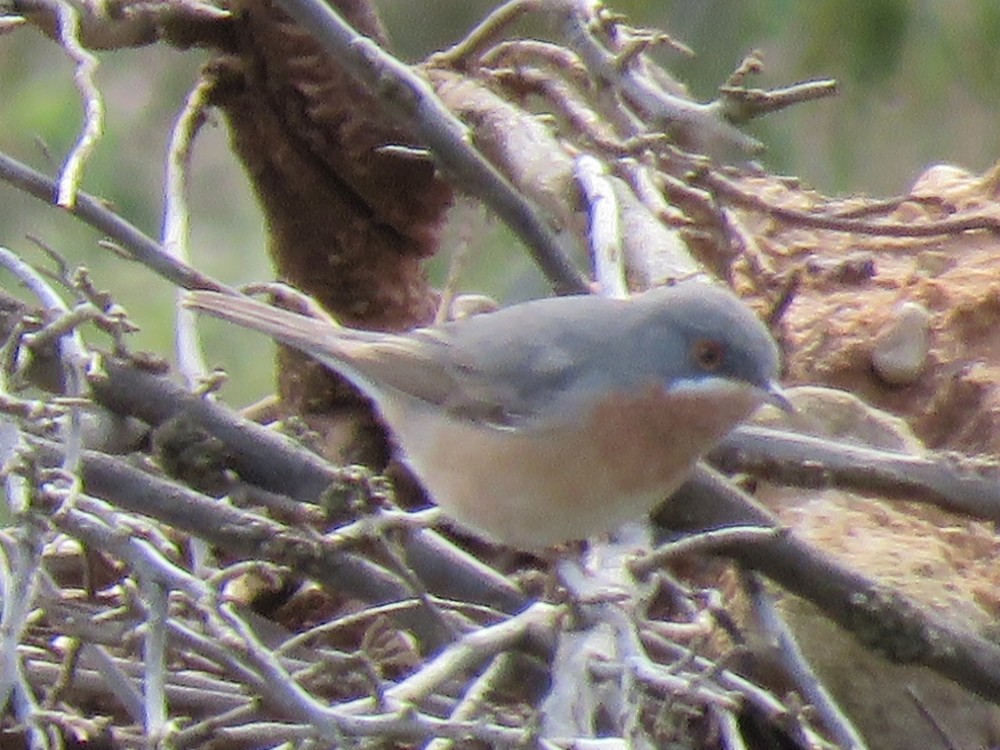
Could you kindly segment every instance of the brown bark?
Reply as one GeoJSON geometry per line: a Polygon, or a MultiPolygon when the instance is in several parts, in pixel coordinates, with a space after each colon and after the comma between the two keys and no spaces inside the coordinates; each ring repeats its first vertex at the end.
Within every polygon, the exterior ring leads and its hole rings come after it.
{"type": "MultiPolygon", "coordinates": [[[[437,301],[420,263],[436,249],[443,217],[451,201],[451,189],[437,176],[431,161],[404,157],[378,150],[385,145],[414,145],[412,137],[385,117],[374,94],[362,89],[325,54],[311,36],[268,0],[249,0],[237,7],[237,51],[218,59],[213,66],[218,83],[214,102],[226,112],[235,151],[246,167],[268,222],[270,250],[279,277],[316,298],[322,306],[348,325],[385,330],[406,329],[430,320],[437,301]]],[[[278,355],[278,390],[290,413],[330,413],[356,407],[358,402],[340,380],[313,361],[287,350],[278,355]]],[[[368,1],[342,0],[334,4],[354,26],[384,45],[387,37],[368,1]]]]}

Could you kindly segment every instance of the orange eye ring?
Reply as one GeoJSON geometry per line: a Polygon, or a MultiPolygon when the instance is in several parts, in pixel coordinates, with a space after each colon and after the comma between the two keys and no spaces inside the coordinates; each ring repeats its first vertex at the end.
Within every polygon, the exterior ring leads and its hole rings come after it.
{"type": "Polygon", "coordinates": [[[714,339],[700,339],[693,344],[692,351],[695,362],[704,370],[711,372],[717,370],[722,364],[726,347],[719,341],[714,339]]]}

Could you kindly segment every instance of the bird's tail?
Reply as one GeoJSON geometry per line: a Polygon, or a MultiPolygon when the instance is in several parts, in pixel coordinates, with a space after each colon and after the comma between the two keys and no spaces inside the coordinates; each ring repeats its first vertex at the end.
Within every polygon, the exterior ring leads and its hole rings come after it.
{"type": "Polygon", "coordinates": [[[365,332],[339,326],[331,321],[323,321],[266,304],[255,299],[207,291],[195,291],[187,294],[182,302],[186,307],[265,334],[277,341],[310,354],[323,361],[336,360],[349,364],[369,343],[365,332]]]}
{"type": "Polygon", "coordinates": [[[282,343],[302,351],[344,376],[377,402],[381,401],[387,389],[424,401],[438,403],[445,401],[453,387],[448,361],[435,357],[434,339],[425,336],[399,335],[357,330],[271,306],[250,298],[205,291],[194,291],[185,296],[183,304],[187,307],[263,333],[282,343]]]}

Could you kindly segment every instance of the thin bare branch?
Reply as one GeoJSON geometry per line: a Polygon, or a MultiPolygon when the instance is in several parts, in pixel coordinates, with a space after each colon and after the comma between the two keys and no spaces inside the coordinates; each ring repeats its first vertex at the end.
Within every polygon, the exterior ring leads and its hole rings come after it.
{"type": "Polygon", "coordinates": [[[723,96],[724,108],[728,117],[737,122],[742,122],[801,103],[835,96],[838,92],[837,81],[830,79],[798,83],[787,87],[768,90],[742,88],[726,86],[720,87],[719,91],[723,96]]]}
{"type": "Polygon", "coordinates": [[[711,150],[713,139],[732,145],[746,152],[753,153],[762,150],[762,144],[742,132],[725,120],[720,103],[702,104],[680,96],[667,90],[641,67],[633,64],[622,66],[616,53],[608,50],[596,36],[595,31],[605,27],[607,19],[602,16],[600,5],[586,0],[561,0],[551,6],[562,24],[568,45],[577,51],[595,78],[618,91],[651,124],[666,130],[683,130],[683,137],[711,150]]]}
{"type": "MultiPolygon", "coordinates": [[[[496,689],[504,674],[512,668],[512,663],[515,657],[508,651],[493,658],[488,667],[475,679],[471,683],[448,717],[450,721],[465,721],[474,719],[481,715],[488,709],[488,695],[496,689]]],[[[438,738],[434,740],[426,746],[426,750],[449,750],[455,746],[454,742],[438,738]]]]}
{"type": "Polygon", "coordinates": [[[641,579],[659,567],[681,555],[710,552],[720,547],[735,544],[752,544],[775,537],[784,532],[780,528],[772,526],[737,526],[718,529],[685,536],[675,541],[661,545],[647,554],[632,560],[629,565],[630,572],[641,579]]]}
{"type": "Polygon", "coordinates": [[[619,207],[613,190],[606,180],[607,173],[600,161],[590,155],[581,155],[575,162],[575,173],[584,197],[588,205],[590,250],[594,266],[594,274],[601,296],[620,299],[628,297],[629,292],[626,281],[624,249],[622,245],[622,234],[619,224],[619,207]]]}
{"type": "MultiPolygon", "coordinates": [[[[57,350],[64,374],[66,394],[73,399],[81,399],[87,395],[86,374],[92,359],[75,324],[59,336],[57,350]]],[[[0,265],[8,270],[38,297],[48,310],[64,315],[70,315],[69,309],[64,301],[40,274],[8,249],[0,247],[0,265]]],[[[64,437],[65,449],[63,468],[71,477],[77,470],[82,442],[82,431],[80,405],[69,405],[69,429],[64,437]]]]}
{"type": "Polygon", "coordinates": [[[1000,219],[991,215],[972,215],[925,222],[880,222],[810,213],[772,204],[751,190],[743,187],[714,170],[704,169],[692,176],[692,182],[713,192],[719,200],[766,214],[791,225],[841,232],[875,236],[898,237],[932,237],[950,235],[971,231],[983,230],[1000,235],[1000,219]]]}
{"type": "Polygon", "coordinates": [[[147,613],[144,637],[143,664],[145,672],[144,679],[144,722],[146,734],[159,742],[168,724],[168,716],[166,695],[167,647],[168,591],[160,582],[141,578],[140,582],[147,613]]]}
{"type": "Polygon", "coordinates": [[[37,0],[57,17],[57,31],[59,42],[75,64],[74,80],[83,102],[84,116],[83,125],[79,138],[67,157],[61,172],[56,204],[70,210],[74,207],[82,176],[83,167],[94,148],[103,131],[104,119],[104,102],[94,78],[98,64],[97,58],[83,47],[79,39],[80,19],[77,10],[66,0],[37,0]]]}
{"type": "Polygon", "coordinates": [[[457,68],[468,68],[485,49],[495,43],[509,26],[523,15],[540,7],[542,0],[509,0],[493,10],[458,43],[446,50],[434,54],[426,61],[431,65],[440,65],[457,68]]]}
{"type": "MultiPolygon", "coordinates": [[[[162,247],[166,252],[183,264],[189,264],[189,213],[187,205],[188,173],[194,139],[205,121],[207,101],[215,82],[203,74],[188,95],[171,133],[166,166],[162,247]]],[[[195,314],[178,303],[175,314],[176,346],[178,368],[190,388],[201,380],[209,370],[205,362],[198,334],[195,314]]],[[[177,290],[178,301],[184,290],[177,290]]]]}
{"type": "MultiPolygon", "coordinates": [[[[91,226],[107,234],[135,260],[141,263],[170,282],[186,289],[203,289],[231,293],[236,293],[233,289],[174,259],[157,243],[119,215],[108,209],[102,201],[82,191],[77,191],[74,204],[65,209],[91,226]]],[[[51,205],[57,189],[57,184],[49,178],[19,162],[6,154],[0,153],[0,178],[21,190],[51,205]]]]}
{"type": "Polygon", "coordinates": [[[786,625],[762,582],[750,573],[743,573],[743,582],[752,602],[755,613],[765,633],[770,640],[790,676],[804,697],[817,710],[822,721],[842,750],[866,750],[867,745],[852,723],[839,707],[808,663],[793,635],[786,625]]]}

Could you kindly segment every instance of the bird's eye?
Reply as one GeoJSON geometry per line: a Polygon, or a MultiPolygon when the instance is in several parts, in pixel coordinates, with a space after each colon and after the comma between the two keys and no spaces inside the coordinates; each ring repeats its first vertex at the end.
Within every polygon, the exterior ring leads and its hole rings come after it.
{"type": "Polygon", "coordinates": [[[724,354],[724,345],[717,340],[711,339],[700,339],[693,344],[693,353],[695,361],[701,368],[707,371],[715,371],[721,366],[724,354]]]}

